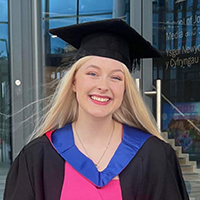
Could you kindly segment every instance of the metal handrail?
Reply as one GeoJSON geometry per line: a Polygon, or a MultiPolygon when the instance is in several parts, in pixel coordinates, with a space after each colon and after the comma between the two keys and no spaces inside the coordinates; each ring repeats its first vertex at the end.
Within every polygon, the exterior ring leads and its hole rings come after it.
{"type": "MultiPolygon", "coordinates": [[[[162,94],[161,89],[161,80],[157,79],[159,80],[156,80],[156,87],[153,85],[152,84],[153,91],[148,91],[144,92],[145,95],[150,96],[156,95],[156,119],[159,132],[160,130],[161,132],[161,98],[162,98],[172,106],[184,119],[198,131],[197,134],[200,135],[200,129],[189,119],[187,119],[185,115],[165,96],[162,94]]],[[[140,84],[140,80],[141,79],[137,78],[134,80],[136,81],[136,85],[139,92],[140,84]]]]}

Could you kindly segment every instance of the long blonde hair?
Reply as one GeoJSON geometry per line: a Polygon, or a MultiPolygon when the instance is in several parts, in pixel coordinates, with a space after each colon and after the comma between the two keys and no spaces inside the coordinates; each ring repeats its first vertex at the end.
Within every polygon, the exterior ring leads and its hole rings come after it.
{"type": "MultiPolygon", "coordinates": [[[[33,133],[34,137],[38,137],[44,135],[48,131],[57,129],[62,127],[68,123],[70,123],[76,120],[78,116],[77,117],[78,111],[78,105],[75,94],[72,89],[72,83],[74,79],[76,73],[81,66],[90,59],[92,58],[92,56],[88,56],[82,58],[76,62],[60,81],[57,87],[49,106],[51,106],[49,110],[42,119],[41,125],[33,133]]],[[[113,115],[113,119],[121,123],[126,124],[130,126],[135,127],[148,132],[160,138],[161,137],[156,127],[154,118],[150,115],[144,103],[140,94],[137,89],[133,79],[126,66],[122,64],[125,74],[125,90],[124,97],[122,103],[120,107],[113,115]]]]}

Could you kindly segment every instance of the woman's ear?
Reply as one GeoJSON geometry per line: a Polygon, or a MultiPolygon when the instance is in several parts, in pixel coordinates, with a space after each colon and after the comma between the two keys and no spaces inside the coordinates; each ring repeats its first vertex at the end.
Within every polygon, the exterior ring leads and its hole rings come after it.
{"type": "Polygon", "coordinates": [[[75,79],[75,77],[72,82],[72,89],[75,93],[76,92],[76,88],[75,79]]]}

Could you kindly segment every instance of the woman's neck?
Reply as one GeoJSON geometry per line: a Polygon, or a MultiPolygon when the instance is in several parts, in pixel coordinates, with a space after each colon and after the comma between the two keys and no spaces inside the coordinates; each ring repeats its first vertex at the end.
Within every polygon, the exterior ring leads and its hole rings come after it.
{"type": "Polygon", "coordinates": [[[113,127],[113,123],[114,123],[112,118],[110,117],[105,118],[85,117],[78,117],[77,121],[76,122],[76,127],[79,131],[81,135],[83,135],[91,137],[93,136],[98,137],[99,134],[102,138],[105,134],[105,136],[108,136],[108,132],[112,131],[113,127]]]}
{"type": "Polygon", "coordinates": [[[79,150],[93,161],[99,171],[101,171],[106,168],[111,159],[122,140],[122,124],[119,123],[113,120],[111,117],[106,119],[104,118],[92,118],[88,117],[82,118],[79,116],[78,120],[73,123],[74,140],[76,145],[79,150]]]}

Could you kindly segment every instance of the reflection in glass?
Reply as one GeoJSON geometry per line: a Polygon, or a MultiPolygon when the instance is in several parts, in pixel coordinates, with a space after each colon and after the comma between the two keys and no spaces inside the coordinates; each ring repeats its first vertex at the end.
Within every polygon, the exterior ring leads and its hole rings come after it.
{"type": "Polygon", "coordinates": [[[111,12],[111,8],[113,7],[113,0],[100,0],[102,1],[96,0],[80,0],[79,3],[79,13],[80,15],[85,14],[97,14],[99,13],[104,14],[102,13],[107,14],[111,12]]]}
{"type": "Polygon", "coordinates": [[[0,34],[0,57],[1,59],[5,58],[3,59],[8,59],[8,47],[9,49],[8,40],[8,24],[6,23],[0,23],[0,31],[1,29],[0,34]]]}
{"type": "Polygon", "coordinates": [[[0,0],[0,10],[1,8],[0,17],[0,23],[7,22],[8,22],[8,0],[0,0]]]}
{"type": "Polygon", "coordinates": [[[58,1],[53,0],[49,1],[50,0],[43,0],[43,13],[49,16],[50,17],[58,17],[67,16],[76,15],[77,9],[77,4],[76,0],[71,1],[61,0],[56,0],[58,1]]]}
{"type": "Polygon", "coordinates": [[[79,17],[79,23],[82,23],[94,21],[98,21],[112,18],[112,12],[111,14],[105,15],[99,15],[89,16],[83,17],[79,17]]]}
{"type": "Polygon", "coordinates": [[[0,13],[0,66],[0,126],[1,124],[0,133],[0,170],[4,171],[10,166],[4,164],[9,163],[11,162],[11,158],[10,133],[10,119],[11,107],[10,102],[11,104],[10,97],[10,83],[9,76],[10,78],[9,63],[9,55],[8,24],[8,1],[6,0],[1,0],[0,3],[1,12],[0,13]]]}
{"type": "MultiPolygon", "coordinates": [[[[200,187],[199,173],[196,177],[196,173],[193,169],[189,173],[184,171],[184,166],[190,166],[192,160],[199,169],[200,167],[200,94],[199,92],[200,78],[200,12],[199,1],[193,0],[180,1],[176,0],[170,0],[161,2],[164,4],[154,3],[153,10],[153,15],[157,15],[153,19],[158,21],[153,23],[154,27],[154,35],[153,40],[156,40],[157,48],[163,53],[163,61],[153,59],[154,71],[153,75],[154,81],[157,79],[162,79],[162,94],[166,97],[162,99],[162,131],[168,133],[168,138],[173,140],[176,146],[180,146],[182,150],[181,153],[186,153],[190,161],[185,161],[181,163],[184,177],[188,193],[192,197],[199,198],[199,190],[195,189],[200,187]]],[[[181,154],[183,158],[186,154],[181,154]]]]}
{"type": "Polygon", "coordinates": [[[200,133],[199,129],[200,125],[200,95],[199,91],[200,77],[200,32],[200,10],[198,1],[189,0],[183,1],[170,0],[163,4],[155,3],[153,5],[153,16],[154,35],[153,39],[156,43],[157,47],[163,54],[163,61],[154,60],[154,80],[158,79],[162,79],[162,92],[167,98],[169,102],[163,100],[162,108],[163,108],[162,130],[167,131],[170,138],[174,138],[176,145],[182,146],[184,153],[189,153],[190,157],[190,160],[197,161],[198,166],[200,167],[200,133]],[[169,103],[170,102],[177,107],[178,107],[181,113],[177,112],[169,103]],[[187,122],[190,120],[193,124],[187,122]]]}

